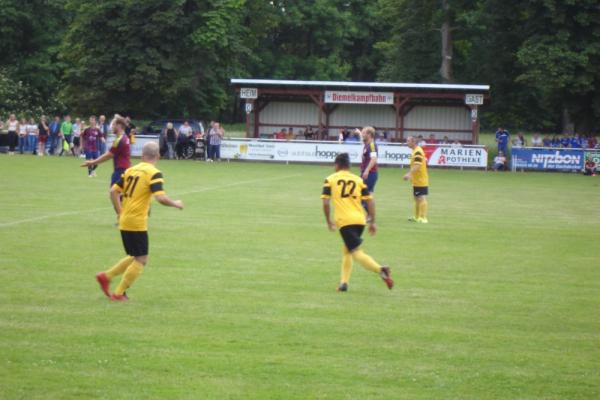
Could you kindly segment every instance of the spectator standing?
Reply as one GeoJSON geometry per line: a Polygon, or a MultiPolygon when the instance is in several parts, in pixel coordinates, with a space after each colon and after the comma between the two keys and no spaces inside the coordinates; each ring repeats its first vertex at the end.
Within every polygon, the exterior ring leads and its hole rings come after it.
{"type": "Polygon", "coordinates": [[[19,154],[24,154],[25,151],[27,151],[28,144],[27,139],[27,130],[28,124],[26,119],[22,118],[19,124],[18,139],[19,154]]]}
{"type": "Polygon", "coordinates": [[[27,126],[28,140],[28,150],[32,152],[32,156],[37,154],[38,137],[39,133],[38,127],[35,122],[34,118],[30,118],[29,123],[27,126]]]}
{"type": "Polygon", "coordinates": [[[587,139],[587,146],[589,149],[593,149],[597,147],[598,146],[598,142],[595,136],[591,134],[590,134],[587,139]]]}
{"type": "Polygon", "coordinates": [[[83,129],[82,122],[80,118],[76,118],[74,123],[73,126],[73,148],[72,146],[73,155],[77,157],[81,154],[81,134],[83,129]]]}
{"type": "Polygon", "coordinates": [[[209,160],[215,161],[216,160],[220,160],[220,149],[221,143],[225,133],[219,122],[215,122],[209,132],[209,160]]]}
{"type": "Polygon", "coordinates": [[[423,135],[419,135],[418,138],[417,142],[417,146],[422,147],[426,146],[427,144],[426,140],[424,139],[423,135]]]}
{"type": "Polygon", "coordinates": [[[543,147],[552,147],[552,140],[547,134],[542,141],[543,147]]]}
{"type": "Polygon", "coordinates": [[[168,159],[175,159],[175,148],[177,141],[178,134],[176,129],[174,127],[173,123],[167,122],[165,134],[168,152],[168,159]]]}
{"type": "Polygon", "coordinates": [[[60,142],[60,133],[61,121],[59,116],[55,116],[53,121],[49,127],[50,137],[49,135],[50,141],[50,146],[49,153],[52,155],[56,154],[57,148],[60,142]]]}
{"type": "Polygon", "coordinates": [[[311,126],[307,126],[304,132],[305,139],[308,140],[312,140],[312,139],[314,135],[314,131],[313,131],[311,126]]]}
{"type": "Polygon", "coordinates": [[[571,138],[566,134],[564,134],[564,135],[560,137],[560,147],[567,148],[569,148],[571,142],[571,138]]]}
{"type": "Polygon", "coordinates": [[[125,119],[127,124],[126,127],[125,132],[129,139],[131,144],[135,144],[135,137],[137,133],[136,129],[136,125],[133,124],[130,117],[128,115],[125,119]]]}
{"type": "Polygon", "coordinates": [[[496,171],[505,171],[506,169],[506,163],[507,161],[505,156],[503,152],[499,152],[495,158],[494,159],[493,166],[493,170],[496,171]]]}
{"type": "Polygon", "coordinates": [[[552,147],[557,148],[561,147],[561,139],[558,135],[554,135],[552,139],[551,144],[552,147]]]}
{"type": "Polygon", "coordinates": [[[8,137],[9,151],[8,155],[14,155],[18,142],[19,122],[16,118],[15,114],[10,114],[8,122],[7,120],[8,137]]]}
{"type": "Polygon", "coordinates": [[[527,146],[527,143],[525,138],[522,132],[518,132],[516,137],[512,140],[513,147],[523,147],[527,146]]]}
{"type": "Polygon", "coordinates": [[[185,146],[188,141],[192,135],[192,128],[187,120],[179,127],[179,129],[176,148],[177,156],[180,160],[184,158],[184,154],[185,146]]]}
{"type": "Polygon", "coordinates": [[[106,141],[108,138],[108,122],[107,124],[105,115],[100,115],[97,126],[101,133],[101,137],[99,138],[98,145],[99,153],[103,155],[106,151],[106,141]]]}
{"type": "Polygon", "coordinates": [[[534,147],[542,147],[544,146],[543,141],[539,133],[534,133],[534,134],[531,140],[531,146],[534,147]]]}
{"type": "Polygon", "coordinates": [[[295,138],[294,132],[292,127],[291,127],[288,129],[287,140],[294,140],[295,138]]]}
{"type": "Polygon", "coordinates": [[[583,172],[585,176],[596,176],[596,170],[597,166],[595,162],[593,160],[591,156],[588,156],[585,163],[583,172]]]}
{"type": "Polygon", "coordinates": [[[66,147],[67,151],[71,150],[72,137],[73,129],[73,125],[71,122],[71,117],[67,114],[64,119],[60,127],[60,134],[59,134],[62,138],[62,148],[59,154],[61,157],[63,154],[66,147]]]}
{"type": "Polygon", "coordinates": [[[501,150],[504,154],[507,154],[508,146],[508,144],[510,136],[509,132],[502,127],[499,127],[495,134],[496,138],[498,154],[501,150]]]}
{"type": "MultiPolygon", "coordinates": [[[[275,139],[280,140],[285,140],[287,137],[287,130],[284,128],[282,128],[279,132],[275,133],[275,139]]],[[[212,125],[213,127],[215,123],[213,121],[213,123],[211,126],[211,130],[209,130],[209,142],[210,140],[210,133],[212,130],[212,125]]],[[[208,145],[210,146],[210,144],[208,145]]],[[[210,149],[210,147],[208,148],[210,149]]],[[[209,157],[210,159],[210,156],[209,157]]]]}
{"type": "Polygon", "coordinates": [[[46,149],[46,143],[49,136],[49,129],[46,116],[42,116],[38,125],[38,134],[39,132],[38,141],[39,144],[38,149],[38,156],[44,156],[46,149]]]}
{"type": "Polygon", "coordinates": [[[570,146],[572,148],[583,148],[583,141],[580,135],[579,134],[575,134],[571,139],[570,146]]]}
{"type": "MultiPolygon", "coordinates": [[[[97,126],[96,116],[91,116],[89,119],[89,127],[84,130],[81,136],[83,142],[83,146],[86,160],[93,160],[99,158],[99,143],[105,140],[104,139],[100,130],[97,126]]],[[[95,177],[97,165],[89,165],[88,168],[88,177],[95,177]]]]}
{"type": "Polygon", "coordinates": [[[448,137],[449,136],[444,136],[444,138],[440,141],[440,145],[441,144],[447,145],[451,143],[448,137]]]}

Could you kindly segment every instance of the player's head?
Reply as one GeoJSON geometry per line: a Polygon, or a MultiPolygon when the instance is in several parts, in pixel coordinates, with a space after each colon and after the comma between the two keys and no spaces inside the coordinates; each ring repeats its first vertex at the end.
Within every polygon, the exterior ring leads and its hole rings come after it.
{"type": "Polygon", "coordinates": [[[350,158],[348,154],[349,153],[341,153],[336,156],[336,157],[334,162],[336,171],[344,170],[348,170],[350,167],[350,158]]]}
{"type": "Polygon", "coordinates": [[[160,149],[158,143],[152,141],[145,144],[144,145],[142,149],[142,157],[143,161],[147,162],[154,163],[160,158],[160,149]]]}
{"type": "Polygon", "coordinates": [[[408,136],[407,139],[407,144],[409,148],[414,149],[417,145],[417,140],[416,138],[412,136],[408,136]]]}
{"type": "Polygon", "coordinates": [[[124,118],[118,114],[115,114],[115,116],[112,121],[111,124],[113,130],[119,133],[123,133],[127,125],[125,118],[124,118]]]}
{"type": "Polygon", "coordinates": [[[363,142],[368,143],[375,138],[375,130],[376,129],[371,126],[365,126],[360,133],[362,137],[363,142]]]}

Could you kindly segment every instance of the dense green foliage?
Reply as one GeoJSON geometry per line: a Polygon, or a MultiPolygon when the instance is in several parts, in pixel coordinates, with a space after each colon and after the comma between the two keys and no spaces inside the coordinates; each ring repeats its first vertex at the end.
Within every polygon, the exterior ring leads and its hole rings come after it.
{"type": "Polygon", "coordinates": [[[153,204],[150,220],[150,254],[148,267],[129,292],[128,304],[110,304],[100,291],[93,275],[116,261],[123,252],[106,191],[112,165],[101,165],[96,179],[89,179],[75,158],[0,156],[0,168],[4,172],[0,199],[4,212],[0,217],[0,355],[0,399],[262,399],[598,399],[600,392],[600,318],[600,273],[596,241],[600,215],[592,211],[598,205],[599,179],[572,174],[502,173],[434,169],[431,173],[430,224],[416,226],[405,221],[412,210],[411,192],[398,168],[381,168],[377,187],[378,235],[365,237],[365,251],[393,268],[397,285],[391,293],[374,274],[355,266],[348,294],[336,293],[342,250],[339,234],[327,232],[320,207],[320,185],[332,166],[160,161],[167,192],[187,203],[183,212],[153,204]]]}
{"type": "MultiPolygon", "coordinates": [[[[571,120],[577,129],[591,132],[600,121],[600,4],[595,0],[534,0],[529,2],[497,0],[379,0],[375,1],[349,0],[254,1],[240,0],[110,0],[95,2],[84,0],[0,0],[0,63],[3,79],[22,84],[28,94],[25,110],[43,108],[60,111],[62,105],[80,112],[123,112],[146,118],[162,115],[236,118],[238,107],[227,81],[232,77],[340,80],[485,83],[491,85],[493,103],[482,112],[484,128],[501,124],[521,129],[559,130],[571,120]],[[442,75],[442,38],[445,31],[450,46],[447,50],[448,70],[442,75]]],[[[6,101],[0,99],[0,114],[10,111],[6,101]]],[[[15,95],[0,86],[0,98],[15,95]]]]}

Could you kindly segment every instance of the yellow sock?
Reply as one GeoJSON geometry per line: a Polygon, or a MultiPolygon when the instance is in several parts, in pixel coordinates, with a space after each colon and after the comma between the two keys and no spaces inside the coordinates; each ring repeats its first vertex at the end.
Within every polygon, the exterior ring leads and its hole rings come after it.
{"type": "Polygon", "coordinates": [[[428,205],[426,198],[421,201],[420,213],[420,217],[424,219],[427,219],[427,215],[428,205]]]}
{"type": "Polygon", "coordinates": [[[382,267],[371,257],[362,251],[363,250],[358,249],[352,253],[352,257],[366,269],[376,273],[380,272],[382,267]]]}
{"type": "Polygon", "coordinates": [[[143,270],[143,265],[134,259],[123,275],[122,279],[114,293],[118,295],[122,295],[134,282],[141,274],[143,270]]]}
{"type": "Polygon", "coordinates": [[[415,200],[415,207],[414,205],[415,211],[414,210],[415,219],[418,218],[419,218],[420,212],[420,204],[419,202],[415,200]]]}
{"type": "Polygon", "coordinates": [[[111,279],[123,273],[131,263],[134,259],[135,258],[131,256],[127,256],[121,260],[107,271],[105,271],[106,276],[110,279],[111,279]]]}
{"type": "Polygon", "coordinates": [[[344,245],[343,252],[342,266],[341,275],[341,283],[348,283],[351,275],[353,261],[352,256],[349,252],[345,246],[344,245]]]}

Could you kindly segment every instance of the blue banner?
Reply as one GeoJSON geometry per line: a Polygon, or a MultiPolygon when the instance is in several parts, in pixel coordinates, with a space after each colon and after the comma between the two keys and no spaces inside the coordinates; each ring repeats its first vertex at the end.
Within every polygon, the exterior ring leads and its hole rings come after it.
{"type": "Polygon", "coordinates": [[[514,169],[547,170],[570,171],[579,171],[583,169],[584,163],[584,153],[582,149],[535,148],[513,148],[511,157],[512,167],[514,169]]]}

